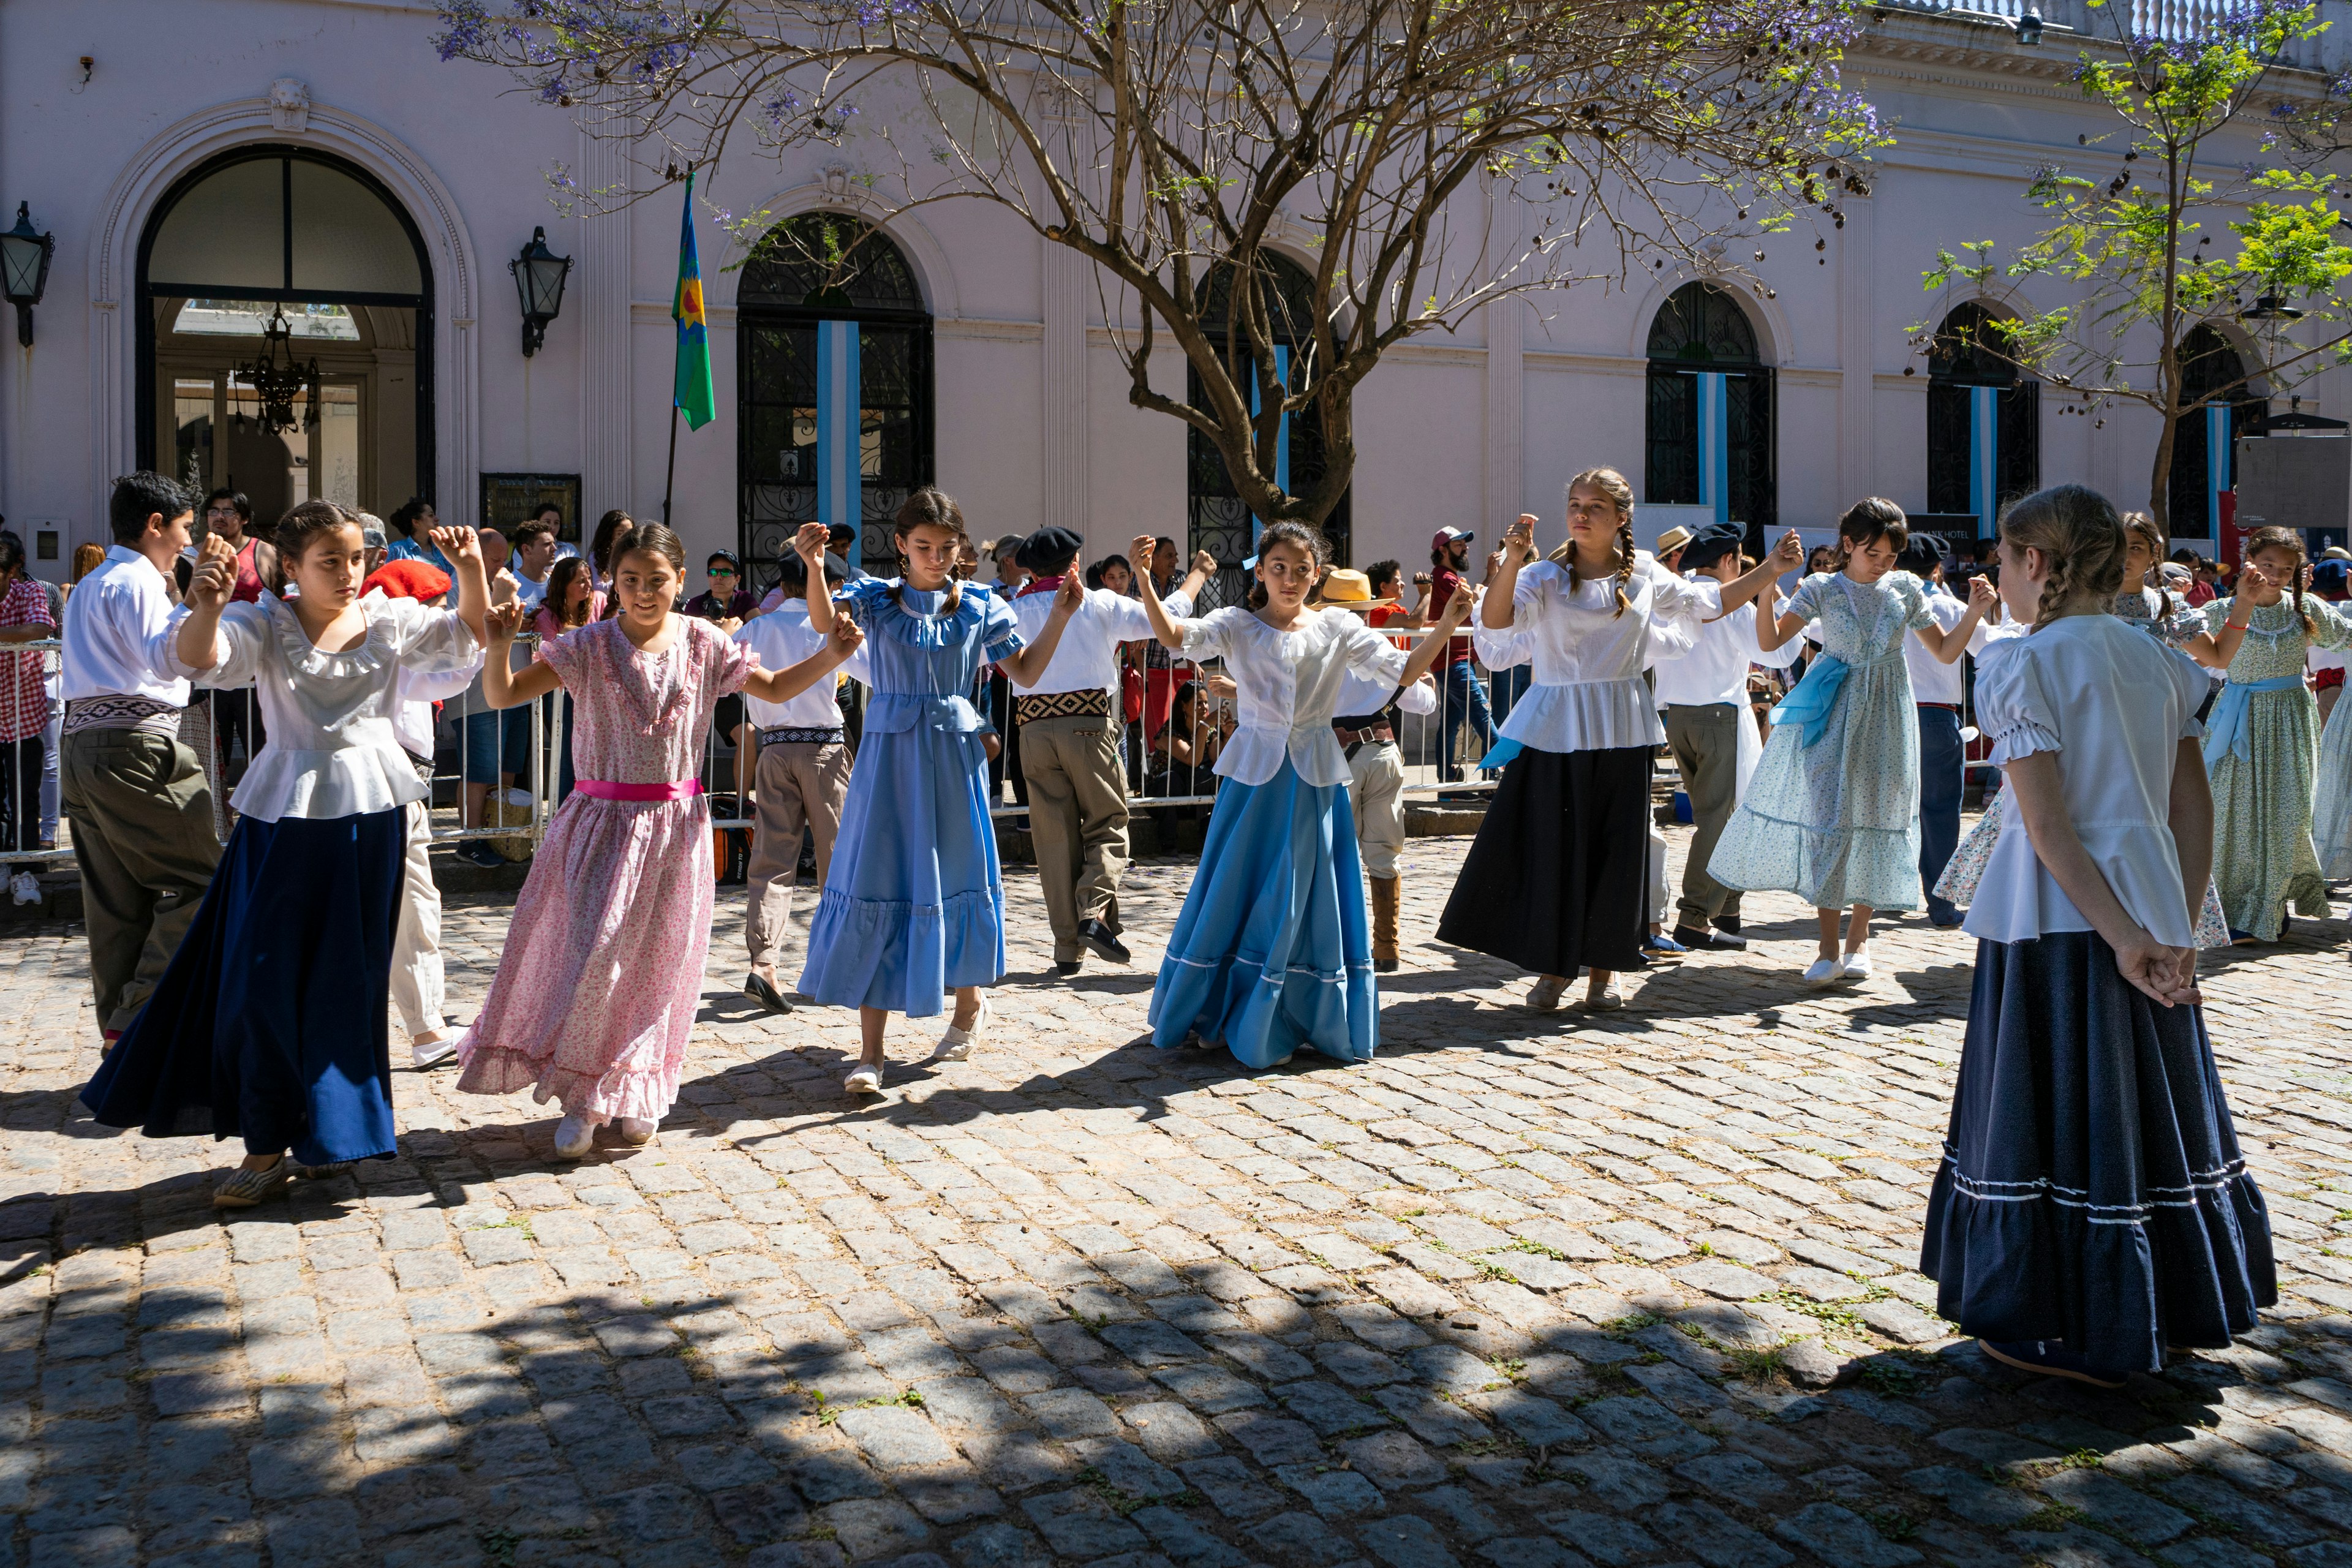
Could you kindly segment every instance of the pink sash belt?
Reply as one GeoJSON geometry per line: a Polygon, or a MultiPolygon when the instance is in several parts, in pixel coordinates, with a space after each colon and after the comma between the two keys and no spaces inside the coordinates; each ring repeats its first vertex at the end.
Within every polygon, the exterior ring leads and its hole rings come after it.
{"type": "Polygon", "coordinates": [[[660,802],[689,799],[704,792],[699,779],[658,783],[637,784],[583,779],[577,779],[574,786],[577,792],[593,798],[635,802],[660,802]]]}

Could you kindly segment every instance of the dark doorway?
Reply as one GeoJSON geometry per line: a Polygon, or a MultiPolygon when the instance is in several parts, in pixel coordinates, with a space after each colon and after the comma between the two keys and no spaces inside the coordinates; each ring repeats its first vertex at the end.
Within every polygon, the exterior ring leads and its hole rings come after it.
{"type": "Polygon", "coordinates": [[[1719,516],[1746,525],[1750,549],[1760,551],[1767,532],[1778,521],[1774,371],[1762,362],[1753,324],[1731,292],[1700,281],[1679,288],[1661,307],[1652,324],[1647,344],[1644,500],[1660,504],[1717,504],[1719,516]],[[1706,472],[1719,442],[1718,473],[1706,472]],[[1708,394],[1720,387],[1719,411],[1708,394]],[[1709,492],[1719,482],[1723,495],[1709,492]]]}

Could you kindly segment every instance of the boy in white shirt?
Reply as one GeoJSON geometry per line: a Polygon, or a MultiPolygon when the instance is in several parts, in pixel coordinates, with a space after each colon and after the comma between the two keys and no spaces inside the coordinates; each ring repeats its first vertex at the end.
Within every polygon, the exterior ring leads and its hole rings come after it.
{"type": "MultiPolygon", "coordinates": [[[[749,864],[746,936],[751,965],[743,992],[776,1014],[793,1010],[776,984],[774,965],[787,923],[804,831],[814,836],[818,886],[824,884],[853,768],[835,681],[821,681],[787,703],[772,704],[745,694],[747,718],[759,733],[754,835],[749,864]]],[[[733,637],[757,653],[762,668],[776,669],[799,662],[828,640],[809,624],[807,565],[796,552],[780,555],[782,597],[773,610],[745,622],[733,637]]],[[[845,580],[846,566],[831,554],[824,559],[828,590],[845,580]]],[[[866,654],[861,650],[842,666],[845,675],[866,679],[866,654]]]]}
{"type": "Polygon", "coordinates": [[[158,673],[173,607],[167,584],[175,561],[189,542],[194,501],[173,479],[142,471],[116,481],[109,505],[112,548],[68,600],[61,636],[61,795],[85,891],[85,918],[99,1025],[110,1043],[135,1018],[192,923],[220,858],[211,792],[195,754],[176,737],[180,713],[189,701],[190,682],[158,673]]]}

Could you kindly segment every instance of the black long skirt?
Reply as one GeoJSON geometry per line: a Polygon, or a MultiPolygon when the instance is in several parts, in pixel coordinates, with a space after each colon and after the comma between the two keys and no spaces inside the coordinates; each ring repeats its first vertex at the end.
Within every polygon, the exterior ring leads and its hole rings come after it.
{"type": "Polygon", "coordinates": [[[2164,1347],[2223,1348],[2277,1298],[2266,1208],[2241,1155],[2200,1008],[2160,1006],[2121,978],[2111,945],[2088,931],[2055,933],[2009,944],[1980,941],[1949,1136],[1930,1197],[1920,1270],[1939,1283],[1939,1312],[1971,1334],[1992,1342],[2060,1341],[2110,1376],[2160,1370],[2164,1347]]]}
{"type": "Polygon", "coordinates": [[[1647,902],[1648,813],[1653,748],[1633,747],[1560,753],[1526,749],[1506,765],[1438,927],[1439,940],[1506,960],[1527,971],[1571,978],[1582,968],[1631,972],[1646,967],[1641,946],[1650,917],[1647,902]]]}
{"type": "Polygon", "coordinates": [[[394,809],[330,819],[240,817],[196,917],[154,992],[79,1097],[100,1126],[141,1129],[149,1136],[241,1136],[252,1155],[289,1152],[298,1165],[392,1157],[395,1151],[386,1018],[391,960],[404,869],[405,817],[394,809]]]}

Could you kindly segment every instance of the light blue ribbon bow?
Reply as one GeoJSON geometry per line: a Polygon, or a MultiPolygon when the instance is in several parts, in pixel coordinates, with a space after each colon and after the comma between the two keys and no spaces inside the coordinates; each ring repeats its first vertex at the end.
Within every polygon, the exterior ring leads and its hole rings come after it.
{"type": "Polygon", "coordinates": [[[1795,723],[1801,728],[1801,745],[1809,747],[1817,742],[1824,732],[1832,709],[1852,668],[1844,661],[1825,653],[1816,658],[1797,685],[1770,713],[1775,727],[1795,723]]]}
{"type": "Polygon", "coordinates": [[[2230,680],[2223,688],[2211,710],[2202,752],[2209,766],[2216,765],[2223,755],[2234,755],[2242,760],[2251,760],[2251,738],[2247,724],[2252,694],[2299,689],[2305,678],[2299,673],[2247,682],[2230,680]]]}

